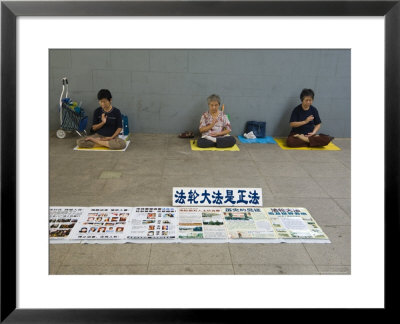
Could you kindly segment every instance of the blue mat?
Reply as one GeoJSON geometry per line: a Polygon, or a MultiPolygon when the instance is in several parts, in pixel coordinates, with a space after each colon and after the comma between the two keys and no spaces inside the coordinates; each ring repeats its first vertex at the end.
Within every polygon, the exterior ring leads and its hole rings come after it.
{"type": "Polygon", "coordinates": [[[238,136],[238,137],[241,142],[244,143],[256,143],[273,144],[277,144],[273,137],[272,136],[268,136],[264,138],[247,139],[241,135],[238,136]]]}

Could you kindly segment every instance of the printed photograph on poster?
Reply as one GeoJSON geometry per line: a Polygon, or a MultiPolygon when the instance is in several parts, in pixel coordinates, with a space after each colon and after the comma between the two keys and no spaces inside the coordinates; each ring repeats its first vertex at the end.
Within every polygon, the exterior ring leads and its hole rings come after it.
{"type": "Polygon", "coordinates": [[[224,208],[223,212],[228,238],[233,239],[244,239],[267,238],[276,238],[275,232],[269,220],[266,216],[262,208],[224,208]]]}
{"type": "Polygon", "coordinates": [[[71,239],[86,240],[84,239],[94,240],[98,239],[103,240],[116,240],[125,238],[124,232],[131,213],[131,207],[89,207],[87,215],[81,218],[75,229],[71,235],[71,239]]]}
{"type": "Polygon", "coordinates": [[[227,239],[222,213],[220,208],[206,207],[179,207],[179,238],[184,239],[227,239]]]}
{"type": "Polygon", "coordinates": [[[131,216],[131,220],[125,237],[129,240],[150,238],[155,239],[174,239],[176,236],[176,229],[177,209],[173,207],[135,207],[131,216]]]}
{"type": "Polygon", "coordinates": [[[87,207],[49,207],[49,235],[51,240],[69,239],[72,231],[78,222],[81,217],[86,215],[87,211],[87,207]]]}

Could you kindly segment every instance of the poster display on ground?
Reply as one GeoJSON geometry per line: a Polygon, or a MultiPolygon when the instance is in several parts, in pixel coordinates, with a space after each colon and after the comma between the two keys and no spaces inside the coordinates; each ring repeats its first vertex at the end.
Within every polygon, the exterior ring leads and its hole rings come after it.
{"type": "Polygon", "coordinates": [[[229,242],[236,243],[330,243],[329,239],[305,207],[217,207],[213,206],[203,207],[190,206],[182,207],[156,207],[50,207],[49,224],[50,243],[73,243],[79,240],[83,243],[114,243],[146,243],[163,241],[167,243],[189,242],[202,243],[210,242],[215,243],[229,242]]]}
{"type": "Polygon", "coordinates": [[[221,208],[211,207],[179,207],[179,239],[226,239],[227,237],[223,217],[221,212],[221,208]]]}
{"type": "Polygon", "coordinates": [[[127,229],[126,236],[127,239],[144,239],[148,238],[161,239],[174,239],[176,236],[176,229],[177,209],[172,207],[134,207],[133,210],[130,222],[127,229]]]}
{"type": "Polygon", "coordinates": [[[132,207],[89,207],[86,214],[82,216],[71,234],[71,239],[88,240],[117,240],[125,238],[125,231],[127,223],[130,218],[132,207]]]}
{"type": "Polygon", "coordinates": [[[49,212],[49,236],[51,241],[52,240],[69,239],[71,233],[77,223],[82,216],[87,214],[87,207],[50,207],[49,212]]]}
{"type": "Polygon", "coordinates": [[[233,239],[248,239],[261,238],[259,239],[268,238],[277,238],[276,234],[268,218],[262,208],[223,208],[223,214],[228,238],[233,239]]]}
{"type": "Polygon", "coordinates": [[[279,238],[287,238],[310,239],[328,239],[327,235],[321,229],[308,211],[308,210],[304,208],[274,207],[265,208],[266,213],[271,221],[273,227],[279,238]]]}

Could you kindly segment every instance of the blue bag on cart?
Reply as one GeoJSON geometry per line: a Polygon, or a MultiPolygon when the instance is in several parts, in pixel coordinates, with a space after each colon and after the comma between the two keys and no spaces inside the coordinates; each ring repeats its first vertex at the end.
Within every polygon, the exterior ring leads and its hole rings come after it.
{"type": "Polygon", "coordinates": [[[67,77],[62,77],[62,91],[60,97],[59,103],[60,125],[60,129],[57,130],[56,135],[59,138],[65,138],[67,132],[74,131],[79,134],[80,137],[86,135],[86,130],[88,119],[82,106],[82,102],[79,103],[75,101],[72,101],[68,94],[68,81],[67,77]],[[64,96],[64,92],[66,88],[65,98],[64,96]]]}

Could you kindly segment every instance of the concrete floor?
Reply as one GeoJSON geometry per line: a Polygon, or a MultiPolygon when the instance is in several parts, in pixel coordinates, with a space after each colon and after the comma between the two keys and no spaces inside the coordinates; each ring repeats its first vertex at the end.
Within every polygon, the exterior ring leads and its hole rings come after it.
{"type": "Polygon", "coordinates": [[[332,244],[105,244],[99,245],[77,244],[50,244],[50,274],[351,274],[351,201],[350,197],[351,139],[335,139],[334,143],[340,147],[342,151],[316,151],[282,150],[278,145],[266,144],[243,144],[239,142],[240,152],[191,151],[188,140],[169,134],[134,134],[126,152],[83,152],[73,151],[77,137],[71,134],[64,139],[57,139],[52,131],[50,138],[50,206],[172,206],[172,186],[218,187],[231,186],[255,186],[263,188],[263,206],[306,207],[331,240],[332,244]],[[120,178],[100,179],[102,171],[117,171],[122,173],[120,178]]]}

